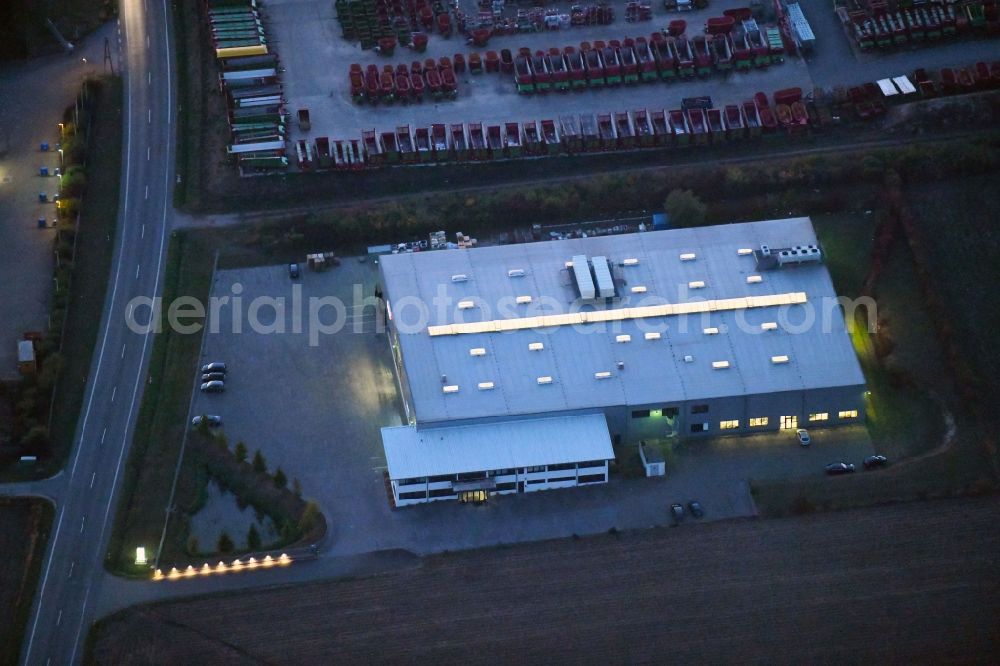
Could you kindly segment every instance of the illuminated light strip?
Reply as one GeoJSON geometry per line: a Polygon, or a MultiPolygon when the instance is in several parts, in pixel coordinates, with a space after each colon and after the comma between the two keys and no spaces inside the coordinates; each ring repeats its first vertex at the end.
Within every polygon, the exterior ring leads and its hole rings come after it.
{"type": "Polygon", "coordinates": [[[252,570],[258,568],[271,568],[277,566],[286,566],[292,563],[293,559],[284,552],[278,558],[268,555],[260,560],[250,556],[246,561],[237,559],[228,565],[221,560],[214,568],[206,562],[199,568],[189,565],[183,569],[172,567],[166,574],[159,568],[155,570],[152,577],[153,581],[168,580],[176,580],[198,576],[217,574],[222,574],[232,571],[252,570]]]}
{"type": "Polygon", "coordinates": [[[430,336],[490,333],[570,325],[685,315],[711,312],[730,311],[807,303],[806,292],[789,292],[779,294],[720,299],[684,303],[666,304],[552,315],[535,316],[431,326],[426,329],[430,336]]]}

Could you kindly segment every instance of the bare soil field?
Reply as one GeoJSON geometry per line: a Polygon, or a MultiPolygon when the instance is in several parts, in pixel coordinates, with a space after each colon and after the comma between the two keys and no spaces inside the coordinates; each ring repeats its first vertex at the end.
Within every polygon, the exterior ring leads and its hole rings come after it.
{"type": "Polygon", "coordinates": [[[416,662],[420,663],[577,662],[624,663],[664,662],[865,663],[989,663],[1000,650],[1000,531],[996,530],[1000,498],[986,498],[923,502],[767,521],[735,521],[434,556],[415,569],[361,579],[325,582],[163,603],[129,609],[100,622],[90,647],[90,663],[177,664],[416,662]]]}
{"type": "Polygon", "coordinates": [[[33,598],[52,518],[53,509],[49,503],[40,499],[19,497],[15,498],[1,497],[0,502],[0,550],[5,560],[0,569],[0,624],[0,665],[17,664],[26,621],[33,598]]]}

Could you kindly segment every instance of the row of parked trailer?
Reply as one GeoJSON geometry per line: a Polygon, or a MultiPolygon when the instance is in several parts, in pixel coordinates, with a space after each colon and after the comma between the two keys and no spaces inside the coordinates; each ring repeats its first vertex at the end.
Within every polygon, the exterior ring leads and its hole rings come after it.
{"type": "Polygon", "coordinates": [[[867,7],[850,10],[841,6],[837,10],[840,21],[860,50],[885,49],[953,37],[964,32],[970,32],[994,36],[1000,34],[1000,11],[995,0],[961,3],[926,3],[919,5],[890,7],[884,2],[870,2],[867,7]]]}
{"type": "Polygon", "coordinates": [[[457,95],[457,79],[450,58],[442,57],[439,61],[429,58],[424,61],[414,60],[410,66],[403,63],[397,65],[385,64],[380,71],[378,65],[371,64],[363,71],[360,64],[350,64],[349,75],[350,94],[355,103],[367,102],[373,104],[390,104],[397,100],[403,103],[422,101],[426,93],[432,100],[454,99],[457,95]]]}
{"type": "MultiPolygon", "coordinates": [[[[579,51],[573,46],[532,52],[522,48],[513,60],[514,81],[519,92],[525,94],[588,88],[708,76],[716,72],[745,71],[755,67],[761,68],[784,61],[784,46],[776,27],[763,32],[755,27],[751,30],[728,33],[697,35],[689,39],[683,34],[675,37],[654,33],[649,41],[643,37],[619,41],[583,43],[579,51]]],[[[501,68],[505,66],[505,57],[501,54],[501,68]]]]}
{"type": "Polygon", "coordinates": [[[220,68],[219,81],[220,89],[226,97],[232,141],[227,150],[245,170],[287,169],[285,100],[279,74],[279,64],[276,54],[269,52],[262,20],[256,0],[205,0],[206,19],[212,29],[213,43],[220,68]],[[251,32],[260,38],[256,44],[227,41],[220,36],[234,34],[220,32],[219,26],[231,26],[238,24],[253,25],[251,32]]]}
{"type": "Polygon", "coordinates": [[[759,92],[750,100],[716,109],[709,98],[686,99],[681,109],[664,110],[659,109],[562,116],[558,119],[490,124],[478,123],[440,123],[425,127],[398,126],[394,131],[364,131],[360,139],[334,140],[320,136],[308,152],[299,146],[297,153],[309,156],[298,164],[304,170],[333,168],[354,169],[396,164],[499,160],[548,155],[612,151],[731,142],[782,132],[797,134],[822,123],[819,112],[803,98],[801,89],[794,88],[775,92],[772,99],[759,92]]]}

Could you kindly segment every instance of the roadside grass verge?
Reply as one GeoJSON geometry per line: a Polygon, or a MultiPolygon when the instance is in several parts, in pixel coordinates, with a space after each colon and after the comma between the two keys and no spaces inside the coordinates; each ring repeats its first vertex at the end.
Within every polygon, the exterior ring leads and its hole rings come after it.
{"type": "Polygon", "coordinates": [[[16,498],[0,497],[0,549],[6,561],[4,566],[0,567],[0,616],[6,618],[0,625],[0,664],[19,664],[24,634],[29,617],[54,515],[54,507],[49,501],[37,498],[16,498]]]}
{"type": "MultiPolygon", "coordinates": [[[[182,334],[172,331],[166,324],[167,312],[165,307],[161,313],[162,330],[155,334],[150,360],[149,375],[134,433],[132,446],[124,476],[105,565],[113,573],[135,575],[149,572],[135,569],[132,559],[136,547],[143,546],[153,553],[159,542],[185,427],[191,389],[201,344],[201,334],[182,334]]],[[[176,232],[171,236],[165,268],[163,303],[169,304],[179,296],[192,296],[207,303],[212,276],[213,250],[194,234],[176,232]]]]}
{"type": "Polygon", "coordinates": [[[122,81],[116,77],[106,79],[93,117],[94,133],[88,149],[88,189],[82,205],[80,224],[77,232],[75,262],[62,354],[65,360],[62,374],[56,388],[52,427],[53,455],[61,467],[72,450],[94,351],[97,344],[115,247],[120,188],[122,147],[122,81]]]}

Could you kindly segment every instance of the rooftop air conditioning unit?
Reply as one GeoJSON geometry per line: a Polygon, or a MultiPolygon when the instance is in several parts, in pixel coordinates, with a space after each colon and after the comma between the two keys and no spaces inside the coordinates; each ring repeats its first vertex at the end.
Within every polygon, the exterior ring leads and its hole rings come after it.
{"type": "Polygon", "coordinates": [[[522,269],[512,269],[507,272],[508,277],[522,277],[525,275],[525,271],[522,269]]]}
{"type": "Polygon", "coordinates": [[[464,282],[468,280],[468,276],[465,274],[455,274],[451,276],[451,282],[464,282]]]}

